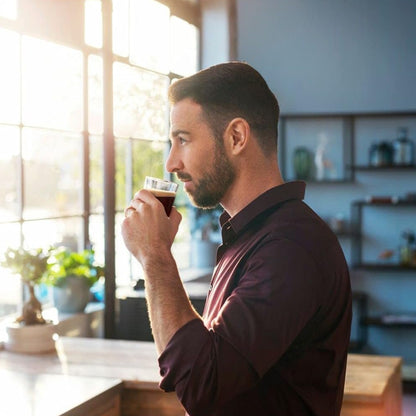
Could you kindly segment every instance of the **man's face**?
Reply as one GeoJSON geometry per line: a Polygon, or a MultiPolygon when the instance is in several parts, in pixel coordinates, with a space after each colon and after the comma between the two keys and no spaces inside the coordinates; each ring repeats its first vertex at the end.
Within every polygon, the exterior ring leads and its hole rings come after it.
{"type": "Polygon", "coordinates": [[[189,99],[184,99],[173,106],[171,112],[171,139],[172,145],[166,165],[168,172],[175,172],[180,180],[184,181],[184,188],[194,205],[205,208],[216,206],[223,198],[234,180],[235,172],[225,152],[222,137],[216,139],[203,117],[201,106],[189,99]]]}

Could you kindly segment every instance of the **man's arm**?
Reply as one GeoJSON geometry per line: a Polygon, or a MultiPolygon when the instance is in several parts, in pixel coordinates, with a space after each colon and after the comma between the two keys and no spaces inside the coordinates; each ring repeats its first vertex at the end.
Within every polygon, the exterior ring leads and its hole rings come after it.
{"type": "Polygon", "coordinates": [[[176,264],[171,252],[171,247],[182,217],[177,210],[173,208],[169,218],[165,215],[163,206],[150,192],[142,190],[136,194],[130,206],[126,210],[126,217],[122,225],[122,233],[126,246],[143,267],[150,322],[158,354],[162,353],[175,332],[188,322],[194,319],[202,319],[193,308],[185,291],[178,272],[176,264]]]}
{"type": "Polygon", "coordinates": [[[159,355],[163,352],[172,336],[185,324],[194,319],[201,319],[192,306],[181,282],[177,269],[176,264],[170,252],[164,255],[162,260],[156,260],[147,264],[145,268],[146,296],[152,330],[156,345],[159,355]]]}

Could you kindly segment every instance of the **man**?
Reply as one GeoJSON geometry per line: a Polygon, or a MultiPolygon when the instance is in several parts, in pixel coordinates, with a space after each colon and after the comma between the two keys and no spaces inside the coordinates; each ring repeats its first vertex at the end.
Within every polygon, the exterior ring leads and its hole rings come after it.
{"type": "Polygon", "coordinates": [[[219,247],[216,265],[202,318],[193,309],[183,288],[171,249],[181,218],[174,208],[169,218],[164,213],[163,206],[146,190],[139,191],[126,211],[122,232],[127,247],[143,266],[150,320],[159,358],[162,389],[176,393],[190,416],[254,415],[333,416],[339,414],[342,401],[351,318],[351,292],[347,265],[336,238],[326,225],[303,201],[305,186],[303,182],[284,183],[277,163],[277,130],[279,107],[276,99],[259,73],[245,63],[233,62],[214,66],[176,82],[170,87],[171,117],[171,149],[166,165],[168,171],[176,173],[194,204],[201,207],[211,207],[220,202],[225,211],[221,219],[223,244],[219,247]]]}

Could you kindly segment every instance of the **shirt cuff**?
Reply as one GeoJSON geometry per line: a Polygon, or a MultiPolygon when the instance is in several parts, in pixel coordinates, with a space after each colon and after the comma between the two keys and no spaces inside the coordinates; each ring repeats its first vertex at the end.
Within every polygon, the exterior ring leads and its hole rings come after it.
{"type": "Polygon", "coordinates": [[[194,319],[184,325],[173,335],[165,349],[159,357],[158,362],[162,379],[159,385],[161,389],[167,392],[174,391],[176,384],[182,380],[186,379],[191,371],[194,364],[197,360],[201,349],[211,338],[201,319],[194,319]]]}

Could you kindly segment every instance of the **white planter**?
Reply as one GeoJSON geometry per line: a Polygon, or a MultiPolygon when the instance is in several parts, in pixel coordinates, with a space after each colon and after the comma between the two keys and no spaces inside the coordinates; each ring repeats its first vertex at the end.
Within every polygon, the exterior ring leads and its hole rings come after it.
{"type": "Polygon", "coordinates": [[[54,286],[53,289],[53,294],[54,304],[59,312],[68,313],[76,313],[84,311],[85,308],[89,301],[91,296],[90,292],[90,288],[85,279],[77,277],[70,276],[65,279],[64,285],[60,287],[54,286]]]}
{"type": "Polygon", "coordinates": [[[6,327],[7,338],[4,344],[6,350],[19,353],[43,353],[53,351],[55,350],[55,339],[54,335],[57,331],[57,325],[53,323],[42,324],[36,325],[22,326],[17,323],[9,323],[6,327]]]}

